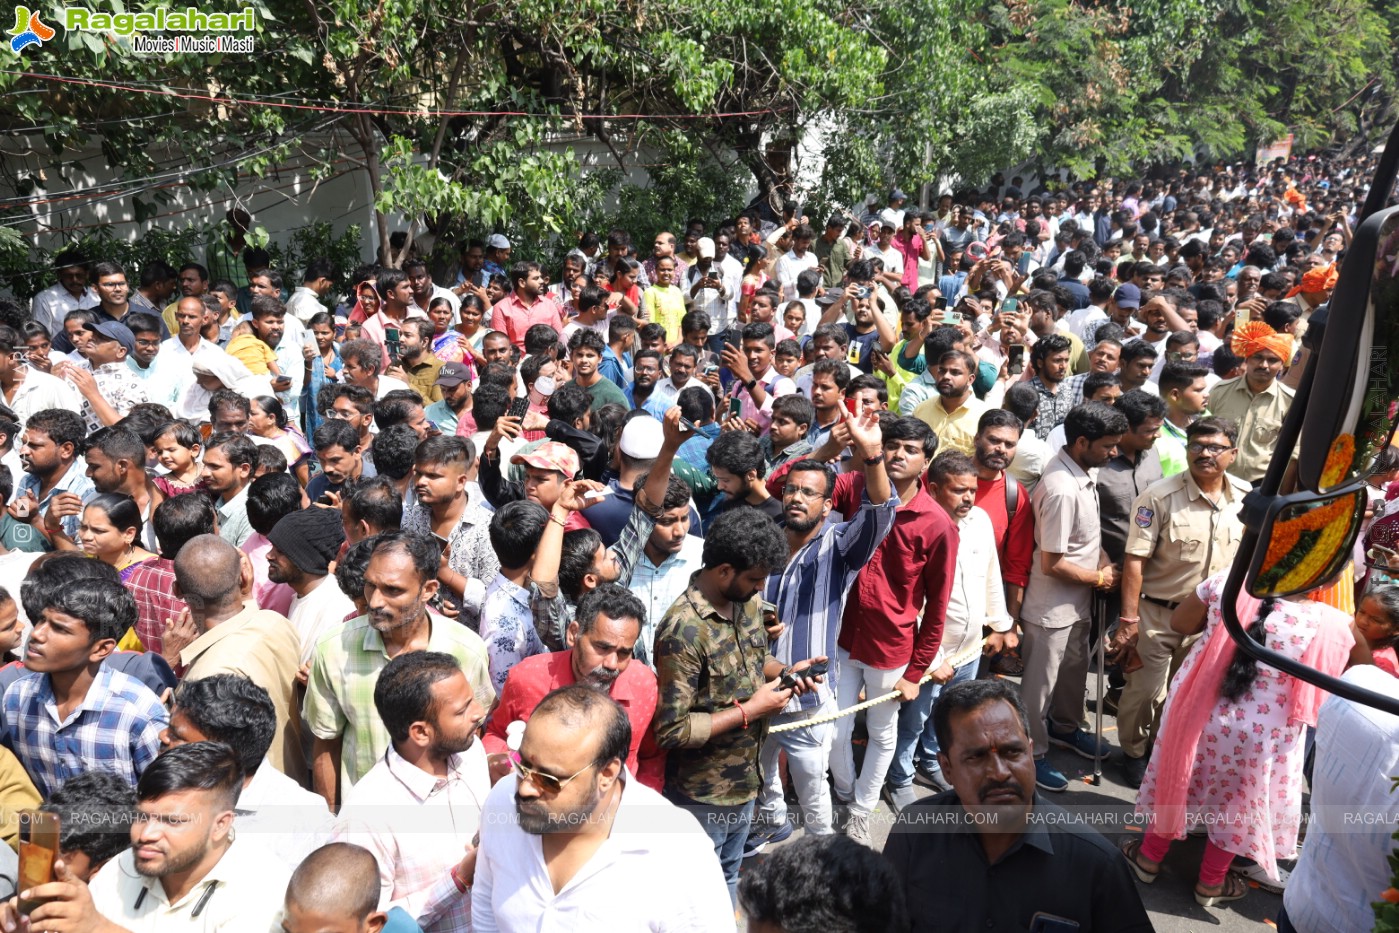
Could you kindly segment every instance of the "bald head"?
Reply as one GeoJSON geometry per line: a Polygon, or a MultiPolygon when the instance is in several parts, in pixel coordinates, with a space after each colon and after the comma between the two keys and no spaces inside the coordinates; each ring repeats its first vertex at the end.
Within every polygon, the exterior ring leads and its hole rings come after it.
{"type": "Polygon", "coordinates": [[[286,921],[293,926],[299,926],[297,919],[315,917],[324,919],[350,920],[357,928],[376,912],[380,895],[379,869],[374,856],[365,848],[348,843],[338,842],[324,845],[306,857],[292,875],[285,894],[286,921]]]}
{"type": "Polygon", "coordinates": [[[213,534],[204,534],[191,539],[181,548],[174,561],[175,576],[181,595],[195,613],[205,606],[220,605],[240,597],[241,552],[230,543],[213,534]]]}

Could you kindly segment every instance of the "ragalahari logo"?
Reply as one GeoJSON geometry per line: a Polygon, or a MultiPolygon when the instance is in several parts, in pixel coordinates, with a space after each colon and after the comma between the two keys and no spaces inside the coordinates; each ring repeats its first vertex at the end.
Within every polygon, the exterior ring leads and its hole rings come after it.
{"type": "Polygon", "coordinates": [[[32,12],[26,7],[17,5],[14,9],[15,15],[15,27],[9,32],[12,37],[10,44],[12,51],[18,54],[31,45],[39,46],[56,36],[56,31],[43,23],[38,12],[32,12]]]}

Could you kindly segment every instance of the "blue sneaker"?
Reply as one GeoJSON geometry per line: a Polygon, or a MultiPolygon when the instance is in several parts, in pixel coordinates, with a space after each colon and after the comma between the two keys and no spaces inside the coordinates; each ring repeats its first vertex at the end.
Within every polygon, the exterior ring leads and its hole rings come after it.
{"type": "Polygon", "coordinates": [[[1065,776],[1048,763],[1046,759],[1041,758],[1035,760],[1036,784],[1041,790],[1052,792],[1062,792],[1066,790],[1069,782],[1065,776]]]}
{"type": "Polygon", "coordinates": [[[1105,738],[1099,742],[1093,736],[1081,729],[1075,729],[1068,733],[1058,733],[1051,727],[1048,731],[1049,740],[1050,744],[1066,748],[1087,759],[1095,759],[1095,744],[1098,748],[1097,757],[1105,759],[1109,756],[1112,746],[1105,738]]]}
{"type": "Polygon", "coordinates": [[[788,839],[792,836],[794,830],[790,820],[785,820],[781,823],[755,822],[745,843],[743,858],[747,859],[762,853],[769,844],[779,843],[788,839]]]}

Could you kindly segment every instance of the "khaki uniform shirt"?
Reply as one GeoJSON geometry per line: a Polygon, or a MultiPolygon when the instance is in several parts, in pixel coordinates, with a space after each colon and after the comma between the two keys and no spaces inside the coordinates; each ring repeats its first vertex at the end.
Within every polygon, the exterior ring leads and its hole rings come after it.
{"type": "Polygon", "coordinates": [[[1126,551],[1128,555],[1144,558],[1142,573],[1142,594],[1170,603],[1182,601],[1204,580],[1228,566],[1233,560],[1244,530],[1240,512],[1243,498],[1251,486],[1238,478],[1227,475],[1222,497],[1217,506],[1204,496],[1188,471],[1156,482],[1143,491],[1133,502],[1126,551]]]}
{"type": "Polygon", "coordinates": [[[1232,419],[1238,426],[1238,453],[1228,472],[1251,484],[1262,479],[1275,452],[1276,441],[1284,418],[1296,392],[1276,379],[1268,389],[1255,395],[1247,386],[1245,375],[1219,382],[1210,393],[1209,410],[1214,416],[1232,419]]]}
{"type": "Polygon", "coordinates": [[[1035,551],[1032,558],[1030,577],[1021,608],[1021,620],[1053,629],[1066,627],[1090,618],[1092,586],[1064,581],[1046,574],[1043,569],[1043,553],[1063,554],[1072,563],[1088,571],[1098,569],[1101,549],[1100,508],[1095,484],[1097,470],[1083,471],[1062,448],[1049,461],[1031,497],[1035,520],[1035,551]]]}

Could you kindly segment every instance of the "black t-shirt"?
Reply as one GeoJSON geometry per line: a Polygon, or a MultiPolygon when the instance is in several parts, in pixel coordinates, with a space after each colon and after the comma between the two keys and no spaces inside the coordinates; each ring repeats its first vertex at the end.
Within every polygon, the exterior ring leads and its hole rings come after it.
{"type": "Polygon", "coordinates": [[[771,496],[758,505],[753,505],[743,500],[726,499],[721,508],[721,513],[743,506],[754,508],[766,514],[776,522],[781,523],[784,515],[782,503],[780,498],[771,496]]]}

